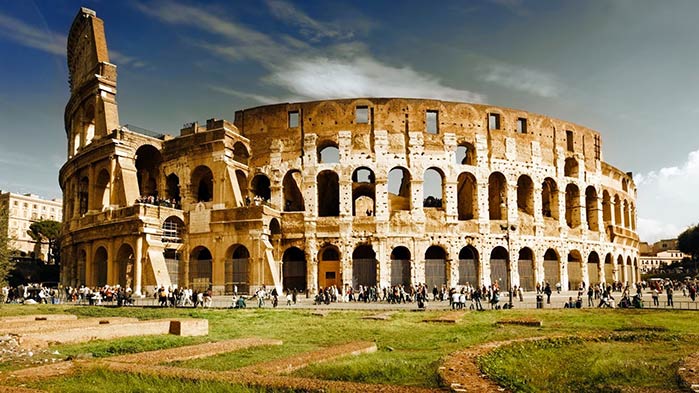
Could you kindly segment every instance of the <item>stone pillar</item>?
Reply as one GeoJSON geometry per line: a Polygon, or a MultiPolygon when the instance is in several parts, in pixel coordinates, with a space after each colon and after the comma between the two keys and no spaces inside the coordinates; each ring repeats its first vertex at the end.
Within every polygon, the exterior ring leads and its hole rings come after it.
{"type": "Polygon", "coordinates": [[[352,216],[353,209],[352,186],[352,181],[346,177],[340,174],[339,185],[339,191],[340,195],[339,202],[340,203],[339,210],[339,215],[345,217],[352,216]]]}
{"type": "Polygon", "coordinates": [[[86,253],[84,272],[85,272],[84,282],[80,283],[88,286],[93,286],[93,284],[97,284],[94,281],[93,263],[94,257],[92,243],[86,243],[85,249],[86,253]]]}
{"type": "Polygon", "coordinates": [[[374,214],[377,221],[386,221],[390,218],[389,209],[388,184],[387,186],[388,178],[383,176],[376,179],[375,188],[375,210],[374,214]]]}
{"type": "Polygon", "coordinates": [[[142,296],[142,287],[143,265],[144,254],[143,251],[143,236],[136,237],[136,245],[134,260],[134,286],[133,290],[134,295],[138,296],[142,296]]]}
{"type": "Polygon", "coordinates": [[[115,239],[111,239],[107,245],[107,284],[111,285],[115,285],[118,281],[118,276],[117,278],[118,270],[115,265],[115,249],[114,245],[115,239]]]}
{"type": "Polygon", "coordinates": [[[479,280],[480,286],[488,286],[492,285],[490,275],[491,277],[491,271],[489,259],[490,259],[490,253],[482,252],[478,253],[479,262],[480,270],[479,268],[480,275],[479,280]]]}
{"type": "Polygon", "coordinates": [[[88,190],[87,212],[94,210],[95,206],[95,195],[96,197],[95,186],[96,182],[95,175],[95,164],[90,164],[88,171],[88,190]]]}
{"type": "Polygon", "coordinates": [[[417,178],[416,180],[417,175],[411,179],[411,189],[412,209],[411,214],[413,218],[416,222],[425,222],[425,216],[423,208],[423,190],[424,182],[423,178],[417,178]]]}
{"type": "Polygon", "coordinates": [[[448,176],[445,180],[444,193],[444,197],[443,202],[445,205],[446,214],[446,218],[447,222],[454,222],[454,223],[458,221],[458,203],[457,182],[457,178],[449,178],[448,176]]]}

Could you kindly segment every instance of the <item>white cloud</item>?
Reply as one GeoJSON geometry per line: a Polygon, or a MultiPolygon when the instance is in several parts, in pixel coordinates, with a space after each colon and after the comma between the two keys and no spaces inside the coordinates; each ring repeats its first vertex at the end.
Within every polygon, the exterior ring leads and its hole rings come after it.
{"type": "MultiPolygon", "coordinates": [[[[65,35],[37,28],[17,19],[6,15],[0,14],[0,36],[23,46],[40,50],[47,53],[65,57],[67,50],[67,38],[65,35]]],[[[115,50],[109,50],[110,60],[121,65],[130,65],[137,68],[143,67],[147,64],[135,58],[121,53],[115,50]]]]}
{"type": "Polygon", "coordinates": [[[696,200],[699,193],[699,149],[689,153],[686,161],[680,166],[665,167],[645,174],[639,174],[635,176],[638,193],[637,201],[638,207],[638,233],[642,240],[651,242],[663,238],[675,237],[689,226],[699,221],[699,205],[696,200]]]}
{"type": "Polygon", "coordinates": [[[273,16],[290,25],[298,27],[301,34],[312,41],[319,41],[324,38],[339,39],[350,39],[355,34],[351,31],[342,31],[333,24],[320,22],[312,18],[302,11],[297,8],[292,4],[282,0],[267,0],[266,3],[273,16]]]}
{"type": "Polygon", "coordinates": [[[480,77],[483,81],[494,83],[509,89],[519,90],[528,93],[547,98],[558,97],[561,88],[560,84],[556,78],[552,75],[541,71],[531,69],[502,63],[493,63],[483,68],[480,77]]]}

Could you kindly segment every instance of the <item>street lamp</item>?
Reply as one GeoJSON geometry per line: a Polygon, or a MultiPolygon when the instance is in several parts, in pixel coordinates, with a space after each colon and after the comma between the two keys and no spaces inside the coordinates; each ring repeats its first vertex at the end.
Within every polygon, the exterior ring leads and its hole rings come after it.
{"type": "MultiPolygon", "coordinates": [[[[501,214],[504,212],[507,221],[506,225],[500,224],[500,229],[504,231],[505,238],[506,240],[508,257],[511,258],[511,252],[510,231],[514,232],[517,228],[516,225],[510,223],[510,216],[508,210],[508,205],[507,201],[502,192],[500,194],[501,202],[500,206],[501,214]]],[[[513,289],[511,281],[510,283],[511,269],[510,262],[508,259],[509,274],[507,278],[509,299],[508,307],[512,310],[513,304],[513,289]]]]}

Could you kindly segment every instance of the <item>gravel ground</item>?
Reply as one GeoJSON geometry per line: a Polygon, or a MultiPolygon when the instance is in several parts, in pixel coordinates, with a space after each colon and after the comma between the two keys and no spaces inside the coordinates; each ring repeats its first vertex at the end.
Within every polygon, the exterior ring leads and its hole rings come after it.
{"type": "Polygon", "coordinates": [[[21,339],[20,336],[12,334],[0,335],[0,362],[5,363],[11,363],[19,368],[34,367],[40,365],[54,363],[64,359],[57,351],[45,348],[43,349],[31,349],[24,347],[20,344],[21,339]]]}

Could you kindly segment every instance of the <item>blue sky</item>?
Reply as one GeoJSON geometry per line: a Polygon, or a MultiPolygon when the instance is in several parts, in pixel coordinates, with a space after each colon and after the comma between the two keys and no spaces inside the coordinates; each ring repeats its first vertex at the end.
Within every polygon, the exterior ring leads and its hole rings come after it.
{"type": "Polygon", "coordinates": [[[699,186],[699,41],[699,1],[545,1],[501,0],[457,2],[391,1],[316,1],[290,2],[281,0],[198,2],[176,1],[0,1],[0,189],[59,198],[57,172],[67,156],[63,112],[68,95],[65,36],[80,5],[93,9],[104,21],[111,59],[118,67],[118,99],[121,122],[176,135],[183,123],[214,117],[232,119],[235,110],[274,102],[358,96],[406,96],[477,102],[522,109],[568,120],[601,131],[605,161],[634,174],[638,185],[639,232],[643,241],[672,236],[699,220],[699,205],[695,201],[699,186]]]}

